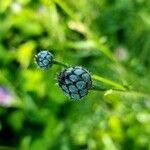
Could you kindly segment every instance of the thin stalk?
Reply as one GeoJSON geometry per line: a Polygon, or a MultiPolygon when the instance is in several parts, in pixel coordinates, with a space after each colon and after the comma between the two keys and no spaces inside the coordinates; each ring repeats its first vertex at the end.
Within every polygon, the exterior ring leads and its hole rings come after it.
{"type": "Polygon", "coordinates": [[[54,60],[54,62],[53,63],[57,65],[65,67],[69,67],[69,65],[59,61],[54,60]]]}
{"type": "Polygon", "coordinates": [[[102,82],[109,85],[113,86],[114,88],[115,89],[123,91],[126,91],[127,90],[124,86],[120,84],[110,80],[97,75],[92,75],[92,79],[95,80],[102,82]]]}
{"type": "Polygon", "coordinates": [[[123,92],[123,93],[128,95],[129,96],[144,97],[149,99],[150,97],[150,95],[147,93],[145,93],[133,90],[129,90],[129,89],[124,87],[123,85],[119,84],[107,79],[94,75],[94,80],[95,78],[95,76],[99,78],[96,78],[96,80],[100,81],[107,84],[114,86],[114,88],[104,88],[100,87],[97,83],[94,83],[93,88],[91,90],[96,91],[107,92],[105,91],[112,90],[114,92],[123,92]],[[101,80],[98,80],[99,79],[101,80]]]}
{"type": "Polygon", "coordinates": [[[99,91],[103,91],[104,92],[110,90],[121,92],[126,92],[126,90],[119,89],[115,88],[102,88],[96,84],[94,82],[93,88],[90,90],[99,91]]]}

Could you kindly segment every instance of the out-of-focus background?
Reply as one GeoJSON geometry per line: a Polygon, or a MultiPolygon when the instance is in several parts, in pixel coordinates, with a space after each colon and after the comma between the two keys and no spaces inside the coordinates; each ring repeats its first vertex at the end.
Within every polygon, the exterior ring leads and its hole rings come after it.
{"type": "MultiPolygon", "coordinates": [[[[13,150],[17,149],[22,150],[150,150],[150,52],[150,31],[149,0],[0,0],[0,150],[13,150]],[[57,60],[73,65],[82,65],[92,73],[106,78],[123,85],[132,90],[128,92],[103,91],[92,91],[81,101],[70,101],[62,92],[56,84],[56,76],[63,68],[59,66],[54,66],[47,71],[39,70],[34,62],[34,55],[42,49],[50,50],[54,55],[57,60]]],[[[110,88],[105,83],[98,82],[99,86],[110,88]]]]}

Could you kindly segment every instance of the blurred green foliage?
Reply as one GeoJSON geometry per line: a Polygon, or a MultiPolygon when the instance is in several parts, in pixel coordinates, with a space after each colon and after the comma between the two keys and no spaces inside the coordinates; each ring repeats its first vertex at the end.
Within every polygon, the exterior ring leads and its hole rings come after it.
{"type": "MultiPolygon", "coordinates": [[[[150,150],[150,95],[150,57],[150,27],[149,4],[149,0],[51,0],[0,0],[0,87],[4,87],[13,92],[15,103],[9,107],[0,106],[0,150],[8,149],[31,150],[150,150]],[[107,91],[106,93],[98,91],[92,91],[83,101],[69,101],[63,94],[59,88],[55,86],[56,82],[55,78],[57,73],[62,69],[58,66],[53,66],[49,71],[41,71],[34,63],[34,55],[42,49],[46,49],[50,50],[58,60],[74,65],[81,65],[87,68],[93,73],[123,84],[132,88],[135,92],[121,92],[107,91]]],[[[100,82],[100,86],[107,86],[100,82]]]]}

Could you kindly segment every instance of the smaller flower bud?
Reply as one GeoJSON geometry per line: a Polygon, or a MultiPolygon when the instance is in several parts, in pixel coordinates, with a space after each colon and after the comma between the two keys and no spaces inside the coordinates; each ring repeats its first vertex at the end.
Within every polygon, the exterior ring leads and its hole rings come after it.
{"type": "Polygon", "coordinates": [[[35,57],[36,62],[38,66],[42,69],[46,69],[50,68],[53,64],[53,58],[54,58],[52,54],[48,51],[44,50],[44,51],[39,52],[35,57]]]}

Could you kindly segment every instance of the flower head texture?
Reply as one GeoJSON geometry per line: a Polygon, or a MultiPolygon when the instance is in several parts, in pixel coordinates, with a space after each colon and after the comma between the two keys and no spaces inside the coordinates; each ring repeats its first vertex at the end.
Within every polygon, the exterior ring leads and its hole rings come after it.
{"type": "Polygon", "coordinates": [[[54,58],[52,54],[48,51],[44,50],[45,51],[40,51],[35,57],[36,62],[38,66],[42,69],[46,69],[50,68],[53,64],[53,58],[54,58]]]}
{"type": "Polygon", "coordinates": [[[77,66],[75,67],[70,67],[62,71],[58,76],[58,83],[61,88],[65,94],[67,96],[72,99],[74,99],[78,100],[82,98],[86,95],[88,94],[88,90],[92,87],[92,82],[90,73],[85,69],[83,67],[77,66]]]}

